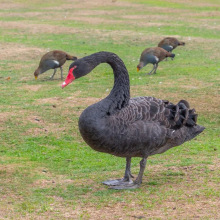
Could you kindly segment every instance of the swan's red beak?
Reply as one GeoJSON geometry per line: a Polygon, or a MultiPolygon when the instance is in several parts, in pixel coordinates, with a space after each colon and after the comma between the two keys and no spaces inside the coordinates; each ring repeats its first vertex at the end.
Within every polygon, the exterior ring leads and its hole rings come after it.
{"type": "Polygon", "coordinates": [[[63,82],[62,87],[63,89],[65,87],[73,81],[75,80],[75,78],[73,74],[73,70],[77,67],[74,66],[74,67],[70,69],[65,81],[63,82]]]}

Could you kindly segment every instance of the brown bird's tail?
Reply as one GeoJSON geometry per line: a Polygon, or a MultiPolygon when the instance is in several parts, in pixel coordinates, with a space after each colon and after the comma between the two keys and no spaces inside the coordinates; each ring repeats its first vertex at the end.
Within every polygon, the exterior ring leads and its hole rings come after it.
{"type": "Polygon", "coordinates": [[[169,57],[174,58],[175,56],[175,54],[168,52],[167,51],[166,57],[169,57]]]}
{"type": "Polygon", "coordinates": [[[185,42],[179,42],[179,44],[177,45],[185,46],[185,42]]]}
{"type": "Polygon", "coordinates": [[[77,57],[69,55],[70,54],[66,54],[66,60],[77,60],[77,57]]]}

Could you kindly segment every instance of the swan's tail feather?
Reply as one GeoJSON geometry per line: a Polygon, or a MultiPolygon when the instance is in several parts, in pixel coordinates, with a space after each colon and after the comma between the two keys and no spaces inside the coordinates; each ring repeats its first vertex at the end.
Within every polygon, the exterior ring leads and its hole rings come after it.
{"type": "Polygon", "coordinates": [[[169,146],[171,147],[178,146],[184,143],[184,142],[192,140],[194,138],[201,133],[202,133],[205,128],[205,127],[198,125],[196,125],[192,127],[184,126],[182,128],[178,129],[174,132],[171,133],[171,138],[169,142],[169,146]]]}
{"type": "Polygon", "coordinates": [[[178,129],[185,125],[185,126],[190,127],[192,127],[196,125],[198,116],[195,112],[195,109],[190,109],[190,107],[189,103],[185,100],[181,100],[175,105],[166,101],[163,102],[166,104],[166,108],[170,109],[170,113],[168,117],[171,124],[171,128],[174,129],[178,129]]]}
{"type": "Polygon", "coordinates": [[[195,114],[195,110],[193,109],[191,110],[189,110],[189,115],[188,119],[186,123],[186,126],[192,126],[196,125],[197,121],[198,114],[195,114]]]}
{"type": "Polygon", "coordinates": [[[192,127],[184,127],[188,129],[188,132],[186,132],[187,134],[185,137],[185,141],[183,142],[188,141],[194,138],[201,133],[202,133],[205,128],[205,127],[198,125],[196,125],[192,127]]]}

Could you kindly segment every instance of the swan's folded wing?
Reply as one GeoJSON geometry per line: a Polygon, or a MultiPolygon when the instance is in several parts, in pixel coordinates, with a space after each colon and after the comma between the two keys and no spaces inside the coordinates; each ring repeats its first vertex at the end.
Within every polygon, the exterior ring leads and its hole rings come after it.
{"type": "Polygon", "coordinates": [[[155,122],[167,128],[178,129],[184,125],[188,126],[192,126],[196,124],[197,115],[195,114],[195,110],[190,110],[187,102],[182,100],[177,104],[175,105],[169,102],[169,101],[157,99],[153,97],[138,97],[130,99],[130,102],[128,106],[120,110],[116,116],[122,119],[129,124],[136,123],[134,122],[139,121],[155,122]]]}

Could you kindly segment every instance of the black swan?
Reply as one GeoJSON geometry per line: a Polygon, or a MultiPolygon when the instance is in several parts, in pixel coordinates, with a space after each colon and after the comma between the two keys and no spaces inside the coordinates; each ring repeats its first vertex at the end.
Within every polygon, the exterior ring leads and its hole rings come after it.
{"type": "Polygon", "coordinates": [[[58,67],[61,71],[61,79],[63,79],[63,72],[62,67],[66,61],[67,60],[75,60],[78,58],[74,56],[72,56],[63,51],[57,50],[53,50],[55,51],[51,51],[43,55],[41,59],[38,67],[35,71],[34,73],[35,79],[37,79],[39,75],[47,71],[47,70],[54,69],[54,72],[50,79],[53,79],[54,76],[58,67]]]}
{"type": "Polygon", "coordinates": [[[164,49],[169,52],[173,52],[171,51],[173,50],[178,46],[185,46],[185,42],[180,41],[177,39],[173,37],[167,37],[165,38],[159,42],[158,47],[160,47],[164,49]]]}
{"type": "Polygon", "coordinates": [[[139,64],[137,66],[137,71],[141,70],[143,67],[150,63],[153,64],[153,68],[149,73],[145,73],[147,74],[145,75],[150,74],[148,75],[155,74],[158,67],[158,63],[165,59],[165,58],[169,57],[174,58],[175,56],[175,54],[168,52],[164,49],[159,47],[151,47],[153,48],[148,48],[143,51],[141,55],[139,64]]]}
{"type": "Polygon", "coordinates": [[[130,98],[130,93],[129,76],[126,68],[123,62],[116,54],[108,52],[99,52],[77,60],[70,65],[68,75],[65,81],[62,85],[63,88],[76,79],[86,75],[92,71],[95,67],[101,63],[107,63],[112,67],[114,74],[114,86],[109,95],[101,101],[90,106],[83,111],[79,119],[79,129],[82,136],[86,143],[92,148],[97,151],[111,154],[117,156],[126,158],[126,167],[124,177],[121,179],[105,181],[104,184],[109,185],[114,189],[131,189],[139,187],[141,183],[148,156],[164,152],[169,149],[192,139],[204,130],[205,128],[196,124],[197,115],[194,109],[189,109],[188,101],[182,100],[176,105],[164,100],[157,99],[153,97],[142,97],[130,98]],[[132,157],[139,157],[143,158],[140,162],[140,170],[136,180],[132,181],[132,177],[130,167],[132,157]]]}

